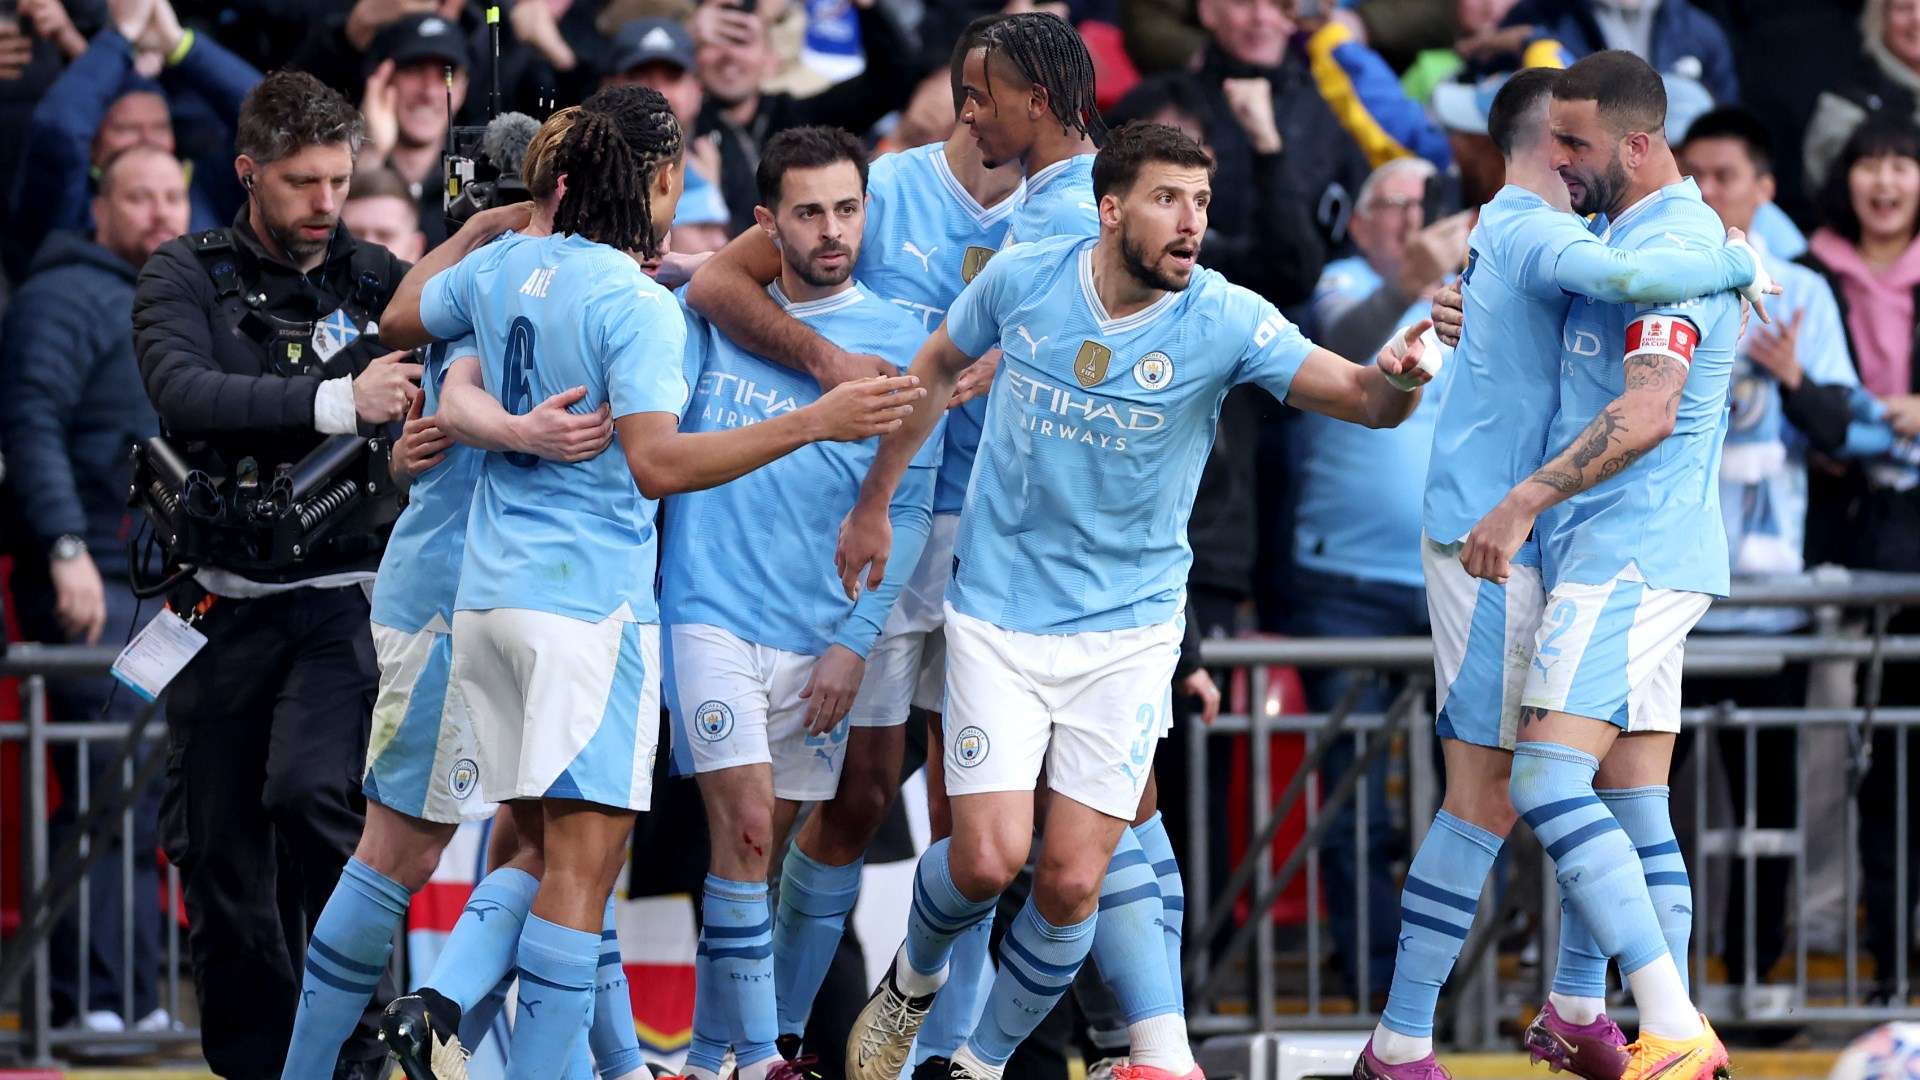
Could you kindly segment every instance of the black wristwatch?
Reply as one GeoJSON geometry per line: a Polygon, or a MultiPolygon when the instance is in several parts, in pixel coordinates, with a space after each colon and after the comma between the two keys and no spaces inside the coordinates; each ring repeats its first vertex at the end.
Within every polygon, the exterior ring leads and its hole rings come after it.
{"type": "Polygon", "coordinates": [[[66,534],[57,538],[49,549],[49,556],[52,561],[65,562],[87,554],[88,546],[82,537],[72,534],[66,534]]]}

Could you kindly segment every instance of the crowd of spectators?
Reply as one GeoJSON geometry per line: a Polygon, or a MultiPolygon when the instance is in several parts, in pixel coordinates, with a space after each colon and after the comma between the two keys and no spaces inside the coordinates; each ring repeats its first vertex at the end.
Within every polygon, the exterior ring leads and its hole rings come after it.
{"type": "MultiPolygon", "coordinates": [[[[1920,572],[1920,89],[1920,0],[1024,0],[520,0],[504,5],[495,60],[481,0],[22,0],[0,27],[0,287],[8,305],[0,348],[0,436],[16,633],[41,642],[122,642],[130,629],[126,447],[157,428],[130,351],[131,286],[143,260],[173,234],[230,223],[245,204],[232,162],[237,105],[266,69],[304,68],[360,103],[368,132],[342,218],[351,231],[413,261],[445,238],[443,155],[450,125],[484,122],[489,94],[537,119],[610,83],[658,88],[689,131],[687,187],[671,237],[678,252],[710,252],[753,223],[758,150],[773,133],[800,124],[840,124],[888,151],[944,138],[955,124],[946,53],[968,19],[998,10],[1048,10],[1070,19],[1089,44],[1109,118],[1164,120],[1195,135],[1217,162],[1204,261],[1272,301],[1334,350],[1363,357],[1412,320],[1464,260],[1474,211],[1501,183],[1484,113],[1503,73],[1621,47],[1645,56],[1668,79],[1671,139],[1713,209],[1755,238],[1784,289],[1772,325],[1743,339],[1721,490],[1737,571],[1769,575],[1821,564],[1920,572]]],[[[1392,432],[1310,421],[1255,393],[1230,395],[1192,520],[1194,610],[1207,634],[1424,635],[1418,511],[1434,405],[1392,432]]],[[[1352,894],[1391,895],[1391,863],[1401,852],[1383,774],[1368,785],[1368,837],[1337,823],[1326,846],[1329,907],[1348,990],[1383,993],[1391,970],[1395,911],[1373,904],[1370,956],[1358,956],[1352,894]]],[[[57,1018],[103,1028],[164,1022],[145,977],[120,1004],[118,891],[96,882],[93,986],[55,985],[57,1018]]],[[[1887,743],[1860,791],[1869,947],[1884,981],[1892,971],[1894,753],[1887,743]]],[[[1778,678],[1692,685],[1695,702],[1806,703],[1805,669],[1778,678]]],[[[1757,965],[1764,975],[1786,935],[1783,869],[1761,873],[1757,965]]],[[[1763,738],[1750,780],[1772,791],[1792,790],[1792,746],[1763,738]]],[[[1707,631],[1797,633],[1806,620],[1792,613],[1711,616],[1707,631]]],[[[96,719],[106,690],[75,683],[54,700],[59,720],[96,719]]],[[[158,913],[143,910],[133,924],[143,972],[152,974],[158,913]]],[[[1888,672],[1885,701],[1920,703],[1920,669],[1888,672]]],[[[1308,705],[1327,709],[1359,674],[1308,680],[1308,705]]],[[[1361,687],[1360,709],[1383,709],[1397,688],[1378,679],[1361,687]]],[[[153,844],[137,836],[136,867],[151,875],[153,844]]],[[[1792,806],[1762,799],[1771,820],[1791,823],[1792,806]]]]}

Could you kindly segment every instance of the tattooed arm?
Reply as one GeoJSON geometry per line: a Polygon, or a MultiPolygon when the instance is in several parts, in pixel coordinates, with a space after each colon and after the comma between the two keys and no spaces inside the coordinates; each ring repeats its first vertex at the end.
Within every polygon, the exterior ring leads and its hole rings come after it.
{"type": "Polygon", "coordinates": [[[1691,351],[1688,345],[1683,356],[1668,350],[1635,352],[1625,359],[1625,392],[1608,404],[1566,448],[1513,488],[1501,502],[1472,528],[1459,555],[1465,567],[1472,576],[1504,583],[1510,572],[1509,560],[1520,547],[1541,512],[1624,471],[1672,432],[1687,378],[1691,351]]]}

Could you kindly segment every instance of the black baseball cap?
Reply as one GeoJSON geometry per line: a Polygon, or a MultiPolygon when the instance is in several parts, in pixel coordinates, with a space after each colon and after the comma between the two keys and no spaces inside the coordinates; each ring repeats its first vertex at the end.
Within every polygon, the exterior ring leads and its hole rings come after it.
{"type": "Polygon", "coordinates": [[[465,70],[471,66],[471,56],[464,36],[458,24],[437,15],[417,14],[404,17],[385,27],[376,35],[370,53],[375,63],[391,60],[397,65],[405,65],[421,60],[429,59],[451,64],[458,69],[465,70]]]}
{"type": "Polygon", "coordinates": [[[624,73],[650,63],[669,63],[687,72],[695,69],[695,44],[690,34],[678,21],[661,18],[646,18],[629,21],[620,27],[614,38],[612,72],[624,73]]]}

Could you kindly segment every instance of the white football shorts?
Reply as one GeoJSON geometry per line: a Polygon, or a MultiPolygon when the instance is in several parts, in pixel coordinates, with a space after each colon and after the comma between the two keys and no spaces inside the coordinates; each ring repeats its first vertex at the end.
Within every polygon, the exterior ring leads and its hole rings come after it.
{"type": "Polygon", "coordinates": [[[432,822],[448,824],[491,817],[495,807],[482,797],[475,735],[462,695],[451,677],[453,649],[449,628],[439,615],[427,627],[412,633],[375,623],[370,626],[380,674],[363,785],[365,797],[402,814],[432,822]]]}
{"type": "Polygon", "coordinates": [[[1508,751],[1514,747],[1521,698],[1533,656],[1535,637],[1545,599],[1539,567],[1514,564],[1505,585],[1470,577],[1459,558],[1461,543],[1442,544],[1423,537],[1422,560],[1434,647],[1437,694],[1436,731],[1440,737],[1508,751]]]}
{"type": "Polygon", "coordinates": [[[1710,606],[1712,598],[1702,593],[1653,588],[1640,579],[1638,568],[1631,566],[1603,585],[1558,584],[1549,592],[1536,637],[1533,660],[1520,704],[1610,722],[1628,733],[1679,731],[1681,674],[1686,636],[1710,606]]]}
{"type": "Polygon", "coordinates": [[[674,721],[673,744],[675,771],[686,776],[753,764],[771,764],[775,797],[799,801],[830,800],[837,791],[849,726],[845,718],[831,730],[818,736],[809,733],[804,722],[811,703],[799,696],[811,677],[816,658],[749,642],[721,627],[691,623],[669,627],[665,669],[668,700],[674,721]]]}

